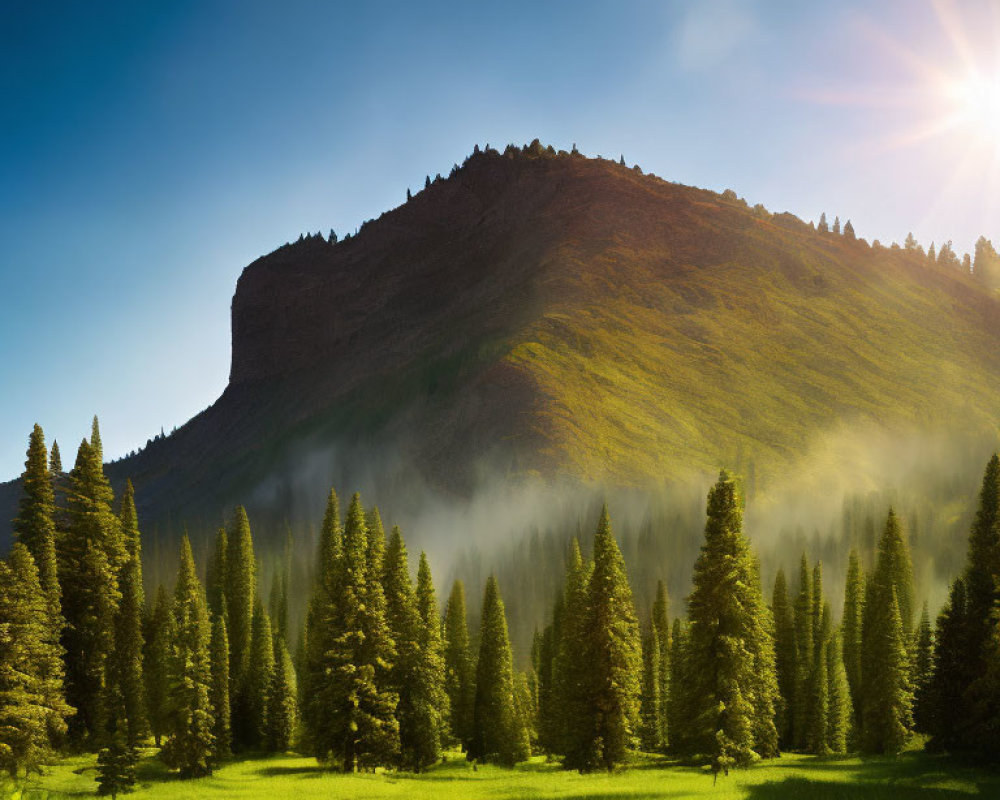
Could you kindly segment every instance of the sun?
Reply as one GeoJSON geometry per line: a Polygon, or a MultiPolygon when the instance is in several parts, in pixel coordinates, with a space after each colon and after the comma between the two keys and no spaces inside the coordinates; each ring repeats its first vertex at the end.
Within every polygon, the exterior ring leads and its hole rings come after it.
{"type": "Polygon", "coordinates": [[[953,104],[953,112],[956,116],[956,122],[988,143],[1000,149],[1000,71],[993,74],[983,74],[977,71],[971,73],[963,79],[952,82],[946,91],[953,104]]]}

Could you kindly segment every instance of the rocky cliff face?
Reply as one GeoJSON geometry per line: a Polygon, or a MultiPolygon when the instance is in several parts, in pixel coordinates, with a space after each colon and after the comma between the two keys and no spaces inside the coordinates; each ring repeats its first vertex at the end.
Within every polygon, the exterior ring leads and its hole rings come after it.
{"type": "Polygon", "coordinates": [[[815,434],[843,424],[994,427],[1000,378],[1000,314],[995,296],[970,278],[929,263],[920,256],[817,232],[791,215],[751,210],[741,200],[674,184],[607,161],[535,152],[476,154],[459,170],[334,246],[316,237],[282,247],[244,269],[232,302],[233,353],[229,385],[218,401],[169,437],[108,469],[115,482],[132,476],[146,525],[213,524],[238,501],[287,519],[304,503],[311,516],[330,483],[396,494],[432,488],[447,493],[467,494],[480,480],[529,474],[632,486],[737,462],[764,482],[792,465],[815,434]]]}

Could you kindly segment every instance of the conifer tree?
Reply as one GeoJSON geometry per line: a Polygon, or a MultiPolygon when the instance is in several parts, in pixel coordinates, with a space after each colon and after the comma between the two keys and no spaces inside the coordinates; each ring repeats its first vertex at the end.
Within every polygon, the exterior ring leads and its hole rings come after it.
{"type": "Polygon", "coordinates": [[[299,679],[302,701],[300,706],[303,720],[304,743],[321,762],[331,756],[333,707],[332,684],[327,673],[328,657],[332,644],[336,596],[336,577],[341,549],[341,528],[338,496],[331,488],[322,525],[317,555],[317,572],[309,602],[304,628],[303,660],[299,679]]]}
{"type": "Polygon", "coordinates": [[[825,233],[829,231],[829,227],[827,221],[825,212],[822,212],[820,218],[820,220],[817,226],[817,230],[822,233],[825,233]]]}
{"type": "Polygon", "coordinates": [[[247,748],[258,749],[264,747],[268,728],[268,698],[275,666],[274,643],[269,617],[258,597],[255,601],[251,635],[250,658],[251,667],[248,672],[245,687],[249,725],[244,743],[247,748]]]}
{"type": "MultiPolygon", "coordinates": [[[[418,614],[417,653],[411,697],[413,724],[408,754],[413,771],[419,772],[439,760],[443,741],[446,735],[449,706],[444,684],[444,659],[437,603],[430,569],[425,554],[421,553],[418,569],[416,600],[418,614]]],[[[524,712],[527,717],[533,716],[533,712],[526,707],[524,712]]]]}
{"type": "Polygon", "coordinates": [[[886,579],[886,571],[877,568],[867,598],[864,636],[865,642],[862,699],[863,703],[861,741],[862,751],[872,754],[897,754],[909,738],[911,720],[911,696],[908,670],[909,664],[905,636],[894,584],[886,579]]]}
{"type": "Polygon", "coordinates": [[[814,648],[812,656],[813,663],[817,660],[825,645],[823,626],[823,615],[825,608],[825,601],[823,593],[822,570],[822,562],[818,562],[814,565],[812,579],[812,601],[811,605],[813,622],[812,639],[814,648]]]}
{"type": "Polygon", "coordinates": [[[206,596],[210,615],[214,618],[218,615],[228,615],[228,604],[226,600],[227,561],[228,543],[227,533],[225,527],[220,527],[216,535],[214,549],[211,554],[206,569],[206,596]]]}
{"type": "Polygon", "coordinates": [[[788,596],[786,578],[783,570],[779,568],[775,580],[772,596],[772,612],[775,622],[775,648],[776,668],[780,700],[778,712],[779,743],[786,748],[791,745],[792,721],[792,713],[795,706],[795,694],[797,670],[795,624],[795,620],[788,596]]]}
{"type": "Polygon", "coordinates": [[[46,631],[48,620],[48,604],[39,579],[39,573],[29,550],[22,542],[16,542],[6,561],[0,561],[0,768],[16,779],[20,773],[36,772],[50,754],[50,732],[64,730],[64,720],[73,712],[62,699],[57,681],[52,675],[51,662],[59,657],[56,646],[46,631]]]}
{"type": "Polygon", "coordinates": [[[807,751],[817,755],[829,755],[827,729],[829,709],[827,661],[824,648],[823,657],[814,659],[813,665],[808,684],[805,740],[807,751]]]}
{"type": "Polygon", "coordinates": [[[659,647],[659,694],[660,700],[658,725],[659,729],[660,749],[665,750],[669,745],[669,729],[666,711],[666,704],[670,689],[670,662],[671,634],[669,614],[669,599],[666,587],[661,579],[657,583],[656,597],[652,609],[652,624],[656,628],[659,647]]]}
{"type": "Polygon", "coordinates": [[[748,764],[758,756],[767,757],[777,755],[777,731],[774,725],[774,704],[778,693],[774,662],[772,620],[760,592],[759,572],[742,529],[742,511],[735,482],[724,470],[708,496],[705,540],[695,566],[692,592],[688,600],[691,627],[688,648],[689,667],[686,671],[693,702],[693,751],[711,754],[713,771],[727,771],[731,766],[748,764]]]}
{"type": "Polygon", "coordinates": [[[834,754],[842,754],[847,752],[847,746],[852,726],[853,712],[848,682],[842,656],[842,647],[839,636],[835,630],[827,641],[826,650],[827,672],[829,685],[828,692],[827,749],[834,754]]]}
{"type": "Polygon", "coordinates": [[[97,794],[103,796],[109,795],[114,799],[119,794],[132,792],[135,782],[135,767],[137,760],[137,754],[134,746],[130,744],[124,719],[124,699],[117,694],[109,711],[111,728],[106,746],[99,752],[97,761],[98,765],[97,777],[98,787],[97,794]]]}
{"type": "Polygon", "coordinates": [[[154,605],[145,629],[144,666],[143,670],[149,722],[156,746],[160,746],[162,737],[168,733],[170,695],[171,697],[170,669],[174,640],[174,623],[171,599],[165,586],[161,584],[158,589],[154,605]]]}
{"type": "Polygon", "coordinates": [[[470,648],[464,586],[461,580],[455,580],[446,606],[444,632],[445,689],[449,699],[451,734],[464,748],[468,748],[472,732],[472,714],[474,699],[474,665],[470,648]]]}
{"type": "Polygon", "coordinates": [[[521,732],[515,703],[512,659],[504,608],[496,578],[491,575],[487,581],[484,593],[479,640],[480,644],[476,670],[476,684],[473,714],[473,729],[467,758],[513,767],[517,760],[521,732]]]}
{"type": "Polygon", "coordinates": [[[25,545],[35,561],[43,590],[46,594],[50,618],[49,625],[59,632],[63,626],[60,607],[61,594],[58,581],[55,544],[56,532],[54,517],[55,505],[51,474],[47,465],[47,456],[43,431],[36,423],[31,434],[22,479],[23,495],[19,503],[19,513],[13,524],[15,539],[25,545]]]}
{"type": "Polygon", "coordinates": [[[212,760],[217,764],[231,755],[232,744],[229,675],[229,646],[225,618],[221,613],[217,613],[213,619],[210,643],[210,665],[211,681],[209,697],[214,723],[212,728],[213,740],[212,760]]]}
{"type": "MultiPolygon", "coordinates": [[[[537,746],[547,753],[554,753],[557,747],[553,719],[555,714],[553,686],[553,670],[555,657],[557,624],[553,622],[546,626],[540,639],[537,672],[537,690],[538,696],[536,725],[537,735],[537,746]]],[[[553,613],[554,618],[561,616],[562,610],[561,596],[557,596],[557,600],[553,613]]]]}
{"type": "Polygon", "coordinates": [[[933,638],[927,602],[923,606],[916,633],[915,652],[913,664],[913,680],[914,702],[913,708],[914,728],[917,732],[929,733],[931,729],[928,696],[933,667],[933,638]]]}
{"type": "Polygon", "coordinates": [[[852,241],[856,240],[856,233],[854,228],[850,220],[847,220],[844,226],[843,233],[846,240],[852,241]]]}
{"type": "Polygon", "coordinates": [[[283,637],[279,635],[274,638],[274,665],[267,697],[267,704],[265,747],[269,752],[285,752],[291,749],[297,720],[297,708],[296,699],[297,689],[294,668],[283,637]]]}
{"type": "Polygon", "coordinates": [[[162,758],[167,765],[180,771],[181,777],[198,777],[211,774],[215,747],[213,732],[215,722],[211,700],[212,686],[209,621],[204,593],[196,572],[190,542],[185,534],[181,541],[179,570],[175,586],[173,610],[174,645],[170,662],[171,704],[168,727],[169,736],[162,749],[162,758]]]}
{"type": "Polygon", "coordinates": [[[965,702],[967,661],[969,657],[969,629],[965,583],[963,578],[958,578],[951,586],[948,601],[938,616],[935,641],[934,662],[935,666],[928,690],[928,707],[929,725],[932,736],[928,746],[934,750],[948,750],[961,748],[963,727],[968,721],[965,702]]]}
{"type": "Polygon", "coordinates": [[[795,705],[792,711],[793,741],[796,748],[805,750],[808,745],[807,736],[810,676],[812,675],[815,649],[813,633],[813,605],[815,597],[812,587],[812,577],[806,557],[803,553],[800,566],[799,589],[795,606],[796,658],[797,667],[795,697],[795,705]]]}
{"type": "Polygon", "coordinates": [[[101,465],[99,434],[95,427],[98,447],[94,448],[85,439],[81,444],[74,468],[70,475],[68,529],[56,545],[65,623],[62,640],[66,656],[66,699],[78,712],[70,721],[70,736],[79,744],[105,730],[103,689],[106,679],[107,661],[114,647],[114,622],[120,597],[118,577],[126,558],[126,551],[118,520],[111,510],[113,495],[101,465]]]}
{"type": "Polygon", "coordinates": [[[628,750],[635,748],[639,724],[639,708],[642,661],[638,621],[623,559],[613,534],[606,504],[603,509],[594,542],[594,566],[588,585],[586,616],[586,629],[589,676],[589,693],[595,717],[588,726],[594,738],[588,749],[595,759],[589,766],[602,766],[609,771],[624,762],[628,750]]]}
{"type": "Polygon", "coordinates": [[[876,572],[881,569],[885,573],[880,579],[889,581],[896,592],[904,635],[909,638],[913,626],[914,594],[912,563],[906,537],[899,519],[892,508],[890,508],[884,532],[880,542],[876,572]]]}
{"type": "Polygon", "coordinates": [[[399,731],[395,713],[399,697],[388,688],[388,674],[395,657],[395,649],[386,619],[386,605],[381,582],[372,580],[367,526],[359,495],[354,494],[340,539],[340,550],[335,562],[333,616],[331,623],[331,643],[326,655],[327,694],[330,712],[329,727],[323,731],[329,738],[317,748],[320,752],[332,753],[339,759],[345,772],[391,763],[399,750],[399,731]]]}
{"type": "Polygon", "coordinates": [[[241,749],[252,747],[259,742],[259,729],[251,711],[254,701],[249,692],[252,626],[256,596],[256,563],[250,525],[245,509],[241,505],[235,511],[227,536],[225,595],[228,609],[227,626],[230,649],[231,721],[234,748],[241,749]]]}
{"type": "Polygon", "coordinates": [[[60,450],[57,441],[53,440],[50,456],[49,469],[53,481],[59,478],[63,470],[60,450]]]}
{"type": "Polygon", "coordinates": [[[406,548],[398,525],[392,529],[388,545],[384,555],[384,572],[382,576],[386,603],[386,618],[396,650],[396,657],[389,676],[389,684],[399,697],[397,712],[402,763],[408,766],[415,765],[415,747],[420,735],[418,729],[423,720],[419,716],[424,709],[417,709],[417,670],[420,657],[418,635],[420,627],[415,594],[411,583],[406,548]]]}
{"type": "Polygon", "coordinates": [[[671,749],[682,750],[693,738],[689,708],[690,694],[687,690],[686,675],[686,656],[687,630],[681,618],[675,618],[672,627],[670,663],[670,688],[666,702],[666,714],[668,726],[671,733],[671,749]]]}
{"type": "Polygon", "coordinates": [[[657,628],[651,623],[642,640],[642,654],[643,664],[642,675],[639,736],[642,749],[648,752],[655,752],[661,748],[660,731],[661,702],[659,672],[659,641],[657,628]]]}
{"type": "Polygon", "coordinates": [[[860,727],[860,719],[861,705],[860,701],[862,661],[862,634],[864,591],[864,579],[857,550],[852,548],[849,559],[849,564],[845,587],[844,606],[842,626],[842,657],[851,695],[853,714],[853,723],[856,728],[860,727]]]}
{"type": "Polygon", "coordinates": [[[564,767],[576,769],[588,769],[594,766],[593,740],[590,689],[589,648],[587,627],[588,617],[588,587],[592,565],[583,562],[578,542],[575,538],[571,541],[566,568],[561,632],[559,649],[555,664],[554,690],[556,707],[559,713],[556,721],[560,751],[564,756],[564,767]]]}
{"type": "Polygon", "coordinates": [[[114,678],[121,696],[122,708],[122,720],[117,720],[124,725],[128,747],[135,748],[148,729],[143,671],[144,640],[142,627],[145,602],[141,561],[141,544],[132,483],[128,479],[122,500],[119,521],[129,558],[122,568],[119,580],[121,598],[116,617],[114,661],[115,674],[114,678]]]}
{"type": "MultiPolygon", "coordinates": [[[[70,710],[65,701],[63,648],[60,642],[64,624],[61,607],[62,592],[59,585],[56,550],[55,506],[52,475],[47,466],[44,436],[41,427],[36,424],[30,437],[22,483],[23,496],[20,501],[18,517],[13,521],[13,530],[16,540],[24,545],[34,560],[45,601],[47,621],[42,631],[44,655],[39,663],[40,673],[46,693],[45,704],[53,710],[47,723],[51,744],[58,744],[66,731],[66,719],[70,710]]],[[[54,454],[58,460],[58,451],[54,445],[54,454]]]]}

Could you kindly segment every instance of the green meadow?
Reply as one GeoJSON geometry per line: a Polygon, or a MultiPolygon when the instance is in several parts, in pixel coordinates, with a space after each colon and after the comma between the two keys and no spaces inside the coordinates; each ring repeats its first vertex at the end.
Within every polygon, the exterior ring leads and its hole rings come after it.
{"type": "MultiPolygon", "coordinates": [[[[208,778],[181,781],[170,774],[150,749],[138,765],[136,792],[130,797],[181,800],[221,797],[310,800],[322,798],[434,800],[461,798],[492,800],[520,800],[524,798],[550,798],[562,800],[598,800],[602,798],[715,798],[719,800],[874,800],[904,798],[935,800],[970,797],[1000,798],[1000,775],[965,766],[944,757],[911,750],[895,758],[824,758],[791,754],[722,776],[715,782],[708,771],[651,757],[640,757],[629,769],[614,773],[581,774],[565,771],[539,757],[511,770],[487,765],[475,769],[457,753],[450,754],[445,762],[421,775],[388,772],[342,775],[319,767],[314,759],[290,754],[229,762],[208,778]]],[[[87,755],[64,760],[24,787],[18,800],[50,800],[95,796],[95,756],[87,755]]]]}

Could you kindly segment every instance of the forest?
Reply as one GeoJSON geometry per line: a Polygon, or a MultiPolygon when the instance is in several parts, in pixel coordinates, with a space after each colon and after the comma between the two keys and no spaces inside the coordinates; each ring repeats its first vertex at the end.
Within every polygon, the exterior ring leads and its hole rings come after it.
{"type": "Polygon", "coordinates": [[[641,753],[663,753],[721,774],[782,753],[893,755],[919,735],[929,749],[993,764],[1000,721],[1000,460],[994,455],[985,469],[965,564],[933,624],[926,603],[919,609],[905,522],[888,507],[869,571],[854,548],[843,587],[824,585],[823,565],[803,558],[794,583],[779,569],[767,593],[761,583],[760,563],[743,529],[745,501],[738,479],[723,470],[708,495],[703,536],[683,614],[675,617],[662,580],[641,618],[606,504],[583,557],[582,543],[572,537],[547,626],[536,632],[526,658],[514,659],[500,582],[487,578],[476,630],[470,630],[464,583],[456,579],[441,609],[427,556],[420,554],[414,583],[403,533],[394,526],[387,536],[378,510],[353,495],[345,512],[331,489],[313,564],[307,610],[300,631],[289,630],[289,559],[264,594],[249,518],[241,507],[218,533],[207,563],[198,568],[187,536],[182,537],[173,587],[160,583],[148,602],[144,588],[141,539],[131,483],[117,500],[105,476],[99,427],[95,417],[91,438],[81,443],[73,469],[64,473],[57,446],[49,452],[39,425],[30,434],[14,546],[0,565],[0,764],[12,779],[24,778],[64,754],[97,752],[97,793],[115,795],[133,788],[139,749],[153,742],[164,764],[183,779],[208,775],[236,754],[299,752],[335,771],[350,773],[387,769],[420,774],[458,747],[472,763],[514,766],[537,753],[581,773],[620,770],[641,753]],[[843,615],[834,620],[829,597],[842,595],[843,615]]]}

